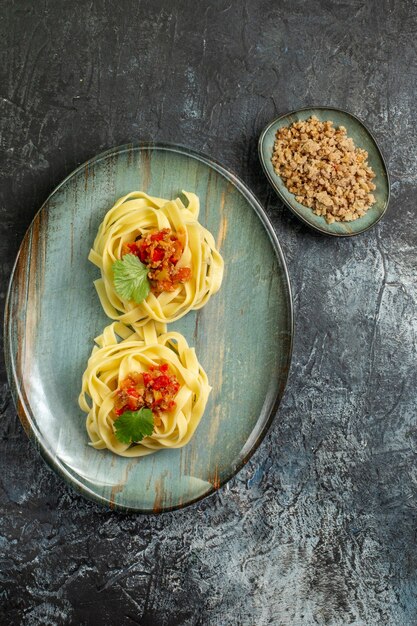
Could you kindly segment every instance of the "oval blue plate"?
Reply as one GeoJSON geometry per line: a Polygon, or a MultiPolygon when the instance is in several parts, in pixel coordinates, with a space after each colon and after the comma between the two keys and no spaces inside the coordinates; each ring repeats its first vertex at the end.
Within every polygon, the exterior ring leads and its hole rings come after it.
{"type": "Polygon", "coordinates": [[[208,495],[227,481],[246,463],[266,433],[284,390],[290,365],[293,325],[291,297],[286,266],[277,238],[263,209],[251,192],[242,182],[215,162],[183,148],[163,145],[129,145],[110,150],[79,167],[51,195],[35,217],[23,240],[11,278],[5,315],[6,359],[9,380],[18,412],[26,431],[50,466],[85,496],[123,511],[158,512],[183,507],[208,495]],[[88,252],[104,215],[116,199],[130,191],[139,189],[160,197],[176,197],[183,189],[197,192],[201,201],[200,221],[214,234],[225,260],[225,273],[222,288],[202,310],[190,314],[169,327],[184,334],[189,344],[195,346],[200,361],[206,370],[213,389],[204,415],[192,441],[182,449],[165,451],[139,459],[127,459],[89,447],[84,415],[78,408],[77,400],[82,375],[95,338],[110,321],[104,314],[93,286],[98,271],[87,259],[88,252]]]}
{"type": "Polygon", "coordinates": [[[342,110],[330,107],[315,107],[302,109],[285,114],[275,119],[265,128],[260,137],[258,146],[260,160],[265,173],[275,191],[287,207],[300,219],[310,227],[324,234],[336,236],[350,236],[360,234],[373,226],[382,218],[388,207],[390,194],[390,184],[385,161],[374,137],[362,122],[352,114],[342,110]],[[297,202],[294,195],[288,191],[281,177],[275,172],[271,160],[276,133],[278,129],[300,120],[305,120],[314,115],[321,121],[332,121],[335,127],[344,126],[347,130],[347,135],[353,139],[356,146],[365,149],[368,153],[368,163],[376,174],[374,181],[377,189],[373,192],[376,201],[368,210],[364,216],[351,222],[335,222],[329,225],[324,217],[314,214],[312,210],[297,202]]]}

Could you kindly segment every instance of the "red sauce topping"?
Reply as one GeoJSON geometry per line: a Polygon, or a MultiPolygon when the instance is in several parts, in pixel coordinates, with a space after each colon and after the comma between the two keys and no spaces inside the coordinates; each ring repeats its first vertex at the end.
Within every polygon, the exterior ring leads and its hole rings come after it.
{"type": "MultiPolygon", "coordinates": [[[[158,418],[160,412],[171,411],[175,408],[176,404],[174,399],[180,387],[179,382],[175,375],[169,373],[167,362],[157,366],[151,366],[147,372],[139,373],[131,373],[121,382],[116,392],[114,408],[116,415],[120,415],[126,411],[135,411],[143,408],[147,408],[151,409],[155,417],[158,418]]],[[[159,419],[155,419],[155,424],[158,425],[159,419]]]]}
{"type": "Polygon", "coordinates": [[[188,281],[191,277],[191,268],[175,268],[183,253],[183,246],[174,233],[169,229],[165,229],[158,231],[153,231],[144,236],[140,237],[137,241],[123,245],[122,254],[135,254],[141,262],[149,268],[148,278],[151,285],[151,291],[155,294],[159,294],[165,291],[172,291],[176,289],[180,283],[188,281]]]}

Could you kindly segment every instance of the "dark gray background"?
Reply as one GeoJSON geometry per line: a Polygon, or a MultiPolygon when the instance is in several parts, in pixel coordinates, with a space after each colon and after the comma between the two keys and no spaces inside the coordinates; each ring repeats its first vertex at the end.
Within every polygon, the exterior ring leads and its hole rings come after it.
{"type": "Polygon", "coordinates": [[[284,400],[268,437],[243,471],[215,496],[185,510],[156,517],[114,514],[79,497],[47,468],[25,436],[12,405],[2,365],[0,481],[1,492],[0,544],[1,548],[0,623],[38,625],[246,625],[417,625],[417,531],[416,312],[417,229],[415,199],[416,163],[416,3],[411,1],[211,1],[1,1],[0,126],[1,130],[1,297],[4,304],[7,282],[20,241],[36,210],[55,186],[79,164],[108,147],[139,139],[178,142],[211,155],[243,178],[267,207],[286,255],[294,294],[296,333],[292,371],[284,400]],[[373,131],[387,159],[392,183],[391,207],[382,222],[370,232],[350,239],[327,238],[308,230],[280,204],[263,176],[257,155],[257,139],[264,125],[278,114],[311,104],[339,105],[362,118],[373,131]]]}

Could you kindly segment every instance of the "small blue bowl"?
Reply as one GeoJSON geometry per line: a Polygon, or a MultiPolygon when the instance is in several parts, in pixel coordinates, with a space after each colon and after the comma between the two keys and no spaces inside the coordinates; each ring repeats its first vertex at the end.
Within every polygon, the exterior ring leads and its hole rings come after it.
{"type": "Polygon", "coordinates": [[[310,227],[324,234],[342,237],[360,234],[378,223],[385,213],[389,204],[390,192],[390,184],[385,161],[375,139],[371,133],[359,119],[350,113],[339,109],[328,107],[315,107],[302,109],[285,114],[272,121],[263,131],[259,140],[259,157],[265,173],[277,194],[287,207],[300,219],[310,227]],[[314,115],[321,121],[332,121],[335,127],[344,126],[347,131],[347,136],[353,139],[355,146],[364,149],[368,152],[368,163],[376,175],[373,181],[377,188],[373,193],[376,201],[368,210],[364,216],[351,222],[335,222],[329,225],[323,216],[316,215],[312,209],[299,203],[293,194],[288,191],[283,180],[275,171],[271,160],[276,133],[281,127],[289,126],[295,122],[306,120],[314,115]]]}

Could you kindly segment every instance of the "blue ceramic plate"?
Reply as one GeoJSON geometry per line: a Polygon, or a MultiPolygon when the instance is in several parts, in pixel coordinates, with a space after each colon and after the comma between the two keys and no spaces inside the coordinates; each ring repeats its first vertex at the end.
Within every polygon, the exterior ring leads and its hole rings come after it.
{"type": "Polygon", "coordinates": [[[259,157],[265,173],[277,194],[292,212],[310,227],[324,234],[338,236],[350,236],[362,233],[377,223],[383,216],[387,209],[390,195],[390,187],[387,169],[381,152],[372,134],[358,118],[347,112],[335,108],[325,107],[316,107],[303,109],[286,114],[276,119],[267,126],[262,133],[259,140],[259,157]],[[373,180],[377,189],[373,192],[376,202],[368,210],[364,216],[352,222],[335,222],[329,225],[324,217],[315,215],[311,209],[297,202],[294,195],[287,190],[281,177],[275,172],[271,160],[276,133],[281,127],[288,126],[297,121],[307,119],[313,115],[322,121],[332,121],[335,127],[344,126],[347,130],[347,135],[353,139],[356,146],[365,149],[368,153],[368,162],[377,176],[373,180]]]}
{"type": "Polygon", "coordinates": [[[248,460],[266,433],[284,390],[290,363],[293,325],[290,288],[284,259],[274,232],[260,204],[242,182],[219,165],[200,155],[181,148],[159,145],[130,145],[111,150],[91,160],[71,174],[52,194],[35,217],[23,240],[11,279],[5,317],[6,357],[9,379],[18,412],[26,431],[50,466],[85,496],[120,510],[159,512],[182,507],[206,496],[230,479],[248,460]],[[202,310],[189,314],[169,327],[184,334],[189,344],[194,346],[213,387],[205,413],[192,441],[183,449],[163,451],[140,459],[128,459],[88,447],[84,416],[77,403],[82,374],[93,345],[93,340],[110,321],[103,312],[93,286],[99,271],[86,259],[96,231],[106,212],[121,195],[139,189],[160,197],[176,197],[182,189],[197,192],[201,201],[200,221],[214,234],[225,261],[225,273],[222,288],[202,310]]]}

